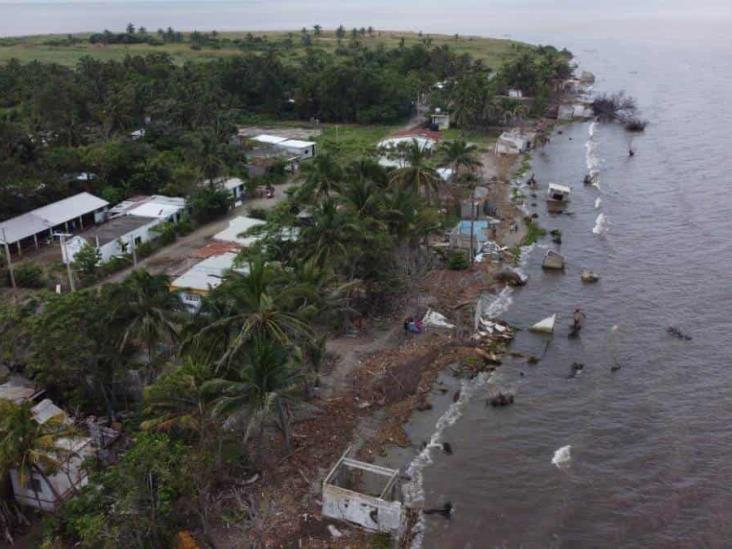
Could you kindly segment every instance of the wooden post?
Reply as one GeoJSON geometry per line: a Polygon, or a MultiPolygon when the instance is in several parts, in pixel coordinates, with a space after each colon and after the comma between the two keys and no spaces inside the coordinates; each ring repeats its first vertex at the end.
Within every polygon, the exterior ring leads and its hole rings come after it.
{"type": "Polygon", "coordinates": [[[37,234],[34,234],[33,236],[34,240],[35,248],[38,249],[39,247],[38,239],[37,234]]]}
{"type": "Polygon", "coordinates": [[[11,283],[12,288],[15,289],[17,288],[16,284],[15,279],[10,250],[6,238],[6,233],[4,227],[2,230],[3,245],[5,250],[7,262],[11,283]]]}

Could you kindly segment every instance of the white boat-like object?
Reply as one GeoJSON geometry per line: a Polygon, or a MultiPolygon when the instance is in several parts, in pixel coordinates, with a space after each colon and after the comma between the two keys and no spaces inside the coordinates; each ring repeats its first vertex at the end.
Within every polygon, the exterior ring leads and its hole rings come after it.
{"type": "Polygon", "coordinates": [[[557,318],[557,314],[555,314],[542,320],[531,326],[529,330],[536,333],[549,334],[553,333],[557,318]]]}

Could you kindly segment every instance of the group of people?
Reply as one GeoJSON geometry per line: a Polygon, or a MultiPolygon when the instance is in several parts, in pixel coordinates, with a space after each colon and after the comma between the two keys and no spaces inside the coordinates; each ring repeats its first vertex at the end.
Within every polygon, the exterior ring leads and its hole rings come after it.
{"type": "Polygon", "coordinates": [[[411,315],[404,320],[403,326],[405,334],[413,333],[418,334],[422,333],[423,329],[423,324],[421,319],[415,319],[411,315]]]}

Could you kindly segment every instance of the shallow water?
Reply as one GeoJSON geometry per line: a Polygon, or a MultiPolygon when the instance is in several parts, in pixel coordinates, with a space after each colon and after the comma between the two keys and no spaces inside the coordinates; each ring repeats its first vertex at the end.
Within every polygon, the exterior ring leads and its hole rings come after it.
{"type": "Polygon", "coordinates": [[[544,189],[548,181],[572,185],[571,215],[549,216],[540,194],[536,209],[543,227],[563,231],[562,253],[569,259],[565,274],[542,272],[540,262],[547,248],[557,248],[546,239],[530,253],[528,261],[529,286],[516,290],[503,318],[522,328],[554,313],[560,314],[559,329],[552,339],[521,331],[512,348],[543,357],[537,366],[516,361],[499,368],[491,383],[516,389],[516,404],[507,408],[485,407],[485,398],[473,398],[464,408],[462,418],[440,436],[453,446],[454,455],[437,454],[423,473],[427,506],[451,500],[455,510],[451,521],[428,518],[423,547],[732,547],[732,460],[732,362],[727,344],[732,327],[730,273],[732,265],[729,130],[732,119],[732,51],[643,44],[630,51],[599,47],[576,52],[583,66],[597,72],[596,90],[624,89],[636,97],[651,126],[631,143],[637,155],[628,158],[629,137],[619,126],[584,123],[564,127],[544,150],[534,153],[533,168],[544,189]],[[578,340],[566,338],[574,306],[583,306],[588,321],[578,340]],[[552,463],[556,451],[571,445],[571,460],[559,468],[552,463]],[[603,276],[598,284],[583,284],[578,274],[587,267],[603,276]],[[694,336],[692,341],[681,341],[665,333],[671,324],[694,336]],[[588,170],[598,170],[599,186],[584,186],[581,181],[588,170]],[[569,379],[572,362],[585,363],[581,374],[569,379]]]}

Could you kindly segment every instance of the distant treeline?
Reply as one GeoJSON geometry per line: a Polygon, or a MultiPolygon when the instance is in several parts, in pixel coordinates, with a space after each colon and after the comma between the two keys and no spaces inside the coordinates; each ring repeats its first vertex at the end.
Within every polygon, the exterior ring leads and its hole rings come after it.
{"type": "MultiPolygon", "coordinates": [[[[410,46],[366,48],[355,41],[332,52],[307,46],[298,57],[288,56],[275,47],[201,63],[176,64],[168,53],[129,56],[121,61],[102,61],[86,56],[73,68],[38,62],[23,64],[14,60],[0,67],[0,218],[18,214],[83,188],[101,194],[111,202],[133,193],[184,194],[200,176],[244,173],[246,159],[240,148],[228,144],[239,123],[254,118],[317,120],[324,122],[391,123],[406,119],[413,111],[418,93],[432,89],[436,81],[452,82],[443,93],[432,95],[445,107],[455,110],[457,123],[465,127],[498,121],[503,108],[515,108],[502,99],[498,111],[485,106],[509,85],[522,85],[529,92],[545,92],[551,80],[568,73],[568,54],[549,48],[524,48],[496,75],[480,61],[444,46],[433,47],[425,41],[410,46]],[[130,132],[145,127],[144,138],[133,140],[130,132]],[[96,174],[94,179],[73,177],[83,172],[96,174]]],[[[162,32],[165,39],[176,41],[180,34],[171,29],[162,32]]],[[[145,29],[129,29],[125,36],[147,36],[145,29]]],[[[212,35],[200,35],[196,40],[212,39],[212,35]]]]}

